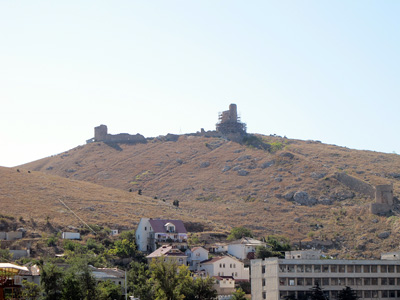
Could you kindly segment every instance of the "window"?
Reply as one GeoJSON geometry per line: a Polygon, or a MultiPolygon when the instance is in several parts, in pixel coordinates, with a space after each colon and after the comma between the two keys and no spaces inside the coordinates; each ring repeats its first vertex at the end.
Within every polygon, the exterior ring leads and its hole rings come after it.
{"type": "Polygon", "coordinates": [[[354,284],[354,278],[347,278],[347,282],[349,286],[355,285],[354,284]]]}
{"type": "Polygon", "coordinates": [[[262,266],[262,274],[266,273],[265,272],[265,266],[262,266]]]}
{"type": "Polygon", "coordinates": [[[297,278],[297,285],[299,286],[303,286],[304,284],[304,279],[302,278],[297,278]]]}
{"type": "Polygon", "coordinates": [[[347,265],[347,272],[350,273],[354,273],[354,266],[352,265],[347,265]]]}
{"type": "Polygon", "coordinates": [[[380,268],[381,273],[387,273],[387,266],[385,265],[381,265],[380,268]]]}
{"type": "Polygon", "coordinates": [[[322,268],[322,272],[324,273],[328,273],[329,271],[329,265],[323,265],[322,268]]]}
{"type": "Polygon", "coordinates": [[[321,271],[321,266],[319,265],[314,265],[314,272],[316,273],[320,273],[321,271]]]}
{"type": "Polygon", "coordinates": [[[389,293],[389,297],[391,298],[395,298],[396,296],[396,291],[390,290],[389,293]]]}
{"type": "Polygon", "coordinates": [[[370,285],[371,283],[371,282],[370,278],[364,278],[364,287],[366,285],[370,285]]]}
{"type": "Polygon", "coordinates": [[[230,264],[230,268],[232,268],[232,264],[230,264]]]}
{"type": "Polygon", "coordinates": [[[337,271],[337,266],[335,265],[331,265],[330,268],[332,273],[336,273],[337,271]]]}
{"type": "Polygon", "coordinates": [[[305,272],[310,273],[312,272],[312,265],[306,265],[305,268],[305,272]]]}
{"type": "Polygon", "coordinates": [[[388,272],[390,273],[394,273],[394,265],[389,265],[388,268],[388,272]]]}
{"type": "Polygon", "coordinates": [[[372,298],[378,298],[378,291],[371,291],[371,294],[372,298]]]}
{"type": "Polygon", "coordinates": [[[280,272],[286,272],[286,265],[281,265],[279,266],[280,272]]]}
{"type": "Polygon", "coordinates": [[[313,285],[312,280],[312,278],[307,278],[305,279],[306,285],[307,286],[312,286],[313,285]]]}
{"type": "Polygon", "coordinates": [[[145,231],[147,231],[147,227],[145,227],[145,231]]]}
{"type": "Polygon", "coordinates": [[[371,278],[371,285],[378,285],[378,278],[371,278]]]}
{"type": "Polygon", "coordinates": [[[297,265],[297,272],[301,273],[304,272],[304,265],[297,265]]]}
{"type": "Polygon", "coordinates": [[[266,292],[262,292],[263,299],[266,299],[266,292]]]}
{"type": "Polygon", "coordinates": [[[364,298],[371,298],[372,296],[371,295],[371,291],[364,291],[364,298]]]}
{"type": "Polygon", "coordinates": [[[363,268],[363,272],[366,273],[370,273],[370,266],[368,265],[364,265],[363,268]]]}
{"type": "Polygon", "coordinates": [[[372,265],[371,268],[371,273],[377,273],[377,266],[376,265],[372,265]]]}
{"type": "Polygon", "coordinates": [[[381,285],[387,285],[388,283],[388,282],[387,278],[381,278],[381,285]]]}
{"type": "Polygon", "coordinates": [[[355,283],[357,286],[361,286],[362,284],[362,279],[360,278],[356,278],[355,283]]]}
{"type": "Polygon", "coordinates": [[[295,286],[295,279],[291,278],[290,280],[289,278],[289,286],[295,286]]]}
{"type": "Polygon", "coordinates": [[[388,291],[383,291],[381,292],[382,294],[382,298],[388,298],[388,291]]]}
{"type": "Polygon", "coordinates": [[[295,272],[295,266],[293,265],[288,265],[288,272],[295,272]]]}
{"type": "Polygon", "coordinates": [[[236,268],[236,264],[233,264],[233,268],[236,268]]]}
{"type": "Polygon", "coordinates": [[[395,285],[395,278],[389,278],[388,280],[388,284],[391,285],[395,285]]]}
{"type": "Polygon", "coordinates": [[[236,273],[235,271],[235,277],[239,276],[238,275],[237,271],[236,273]]]}
{"type": "Polygon", "coordinates": [[[345,273],[345,265],[339,265],[339,273],[345,273]]]}
{"type": "Polygon", "coordinates": [[[356,265],[355,268],[355,272],[357,273],[361,273],[361,266],[360,265],[356,265]]]}
{"type": "Polygon", "coordinates": [[[329,284],[329,278],[322,278],[322,285],[324,286],[328,286],[329,284]]]}
{"type": "Polygon", "coordinates": [[[280,286],[286,286],[286,278],[280,278],[280,286]]]}

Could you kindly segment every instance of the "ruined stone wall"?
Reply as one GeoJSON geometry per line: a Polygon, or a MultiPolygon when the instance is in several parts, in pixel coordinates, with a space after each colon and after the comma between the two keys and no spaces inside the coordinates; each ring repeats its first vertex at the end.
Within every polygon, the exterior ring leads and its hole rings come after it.
{"type": "Polygon", "coordinates": [[[393,186],[392,184],[390,185],[378,185],[375,187],[376,191],[376,197],[375,195],[376,203],[378,203],[392,205],[394,204],[393,199],[393,186]]]}
{"type": "Polygon", "coordinates": [[[376,198],[375,197],[375,188],[369,184],[361,180],[349,175],[345,173],[335,173],[335,178],[340,182],[354,191],[366,195],[372,199],[376,198]]]}
{"type": "Polygon", "coordinates": [[[101,125],[96,127],[95,127],[94,131],[95,135],[93,140],[87,140],[92,142],[94,142],[92,141],[98,142],[100,141],[108,143],[145,143],[147,142],[146,138],[142,135],[138,134],[134,135],[132,135],[125,133],[118,134],[114,135],[108,134],[108,130],[106,125],[101,125]]]}

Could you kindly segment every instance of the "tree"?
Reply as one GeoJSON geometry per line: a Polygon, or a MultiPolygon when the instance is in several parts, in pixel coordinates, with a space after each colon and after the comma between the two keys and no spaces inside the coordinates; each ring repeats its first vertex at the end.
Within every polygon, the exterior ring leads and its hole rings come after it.
{"type": "Polygon", "coordinates": [[[277,235],[269,235],[267,238],[266,243],[271,247],[273,251],[278,251],[282,253],[282,252],[291,250],[290,241],[289,239],[283,236],[277,235]]]}
{"type": "Polygon", "coordinates": [[[83,294],[81,288],[79,279],[74,272],[70,271],[69,271],[65,274],[63,284],[63,295],[62,299],[65,300],[79,300],[83,298],[83,294]]]}
{"type": "Polygon", "coordinates": [[[22,295],[23,299],[30,300],[35,300],[39,299],[41,292],[40,286],[32,282],[28,282],[27,280],[23,280],[22,283],[22,290],[21,297],[22,295]]]}
{"type": "MultiPolygon", "coordinates": [[[[12,258],[13,254],[8,250],[10,249],[0,249],[0,263],[3,262],[9,262],[12,258]]],[[[1,242],[0,245],[1,247],[1,242]]]]}
{"type": "Polygon", "coordinates": [[[109,280],[105,281],[103,281],[98,284],[98,298],[96,298],[100,300],[117,299],[121,299],[122,295],[121,287],[120,286],[115,284],[109,280]]]}
{"type": "Polygon", "coordinates": [[[139,298],[142,300],[154,300],[152,287],[149,282],[150,276],[151,278],[151,273],[149,269],[147,264],[133,261],[130,266],[131,268],[128,274],[128,286],[131,293],[132,291],[134,296],[139,298]]]}
{"type": "Polygon", "coordinates": [[[241,288],[237,289],[232,295],[232,296],[231,300],[246,300],[245,293],[241,288]]]}
{"type": "Polygon", "coordinates": [[[41,283],[43,288],[44,294],[44,300],[57,300],[62,298],[63,285],[64,273],[60,268],[53,264],[49,263],[45,265],[41,262],[40,264],[42,268],[41,273],[41,283]]]}
{"type": "Polygon", "coordinates": [[[155,300],[182,300],[185,298],[184,291],[187,291],[188,286],[192,280],[190,276],[190,272],[186,266],[178,266],[177,262],[169,261],[165,261],[161,258],[153,261],[150,267],[152,273],[149,282],[154,286],[155,300]]]}
{"type": "Polygon", "coordinates": [[[235,240],[239,239],[243,237],[253,237],[253,235],[252,231],[244,227],[234,227],[227,238],[227,240],[235,240]]]}
{"type": "Polygon", "coordinates": [[[344,289],[339,292],[337,300],[358,300],[359,298],[356,294],[356,292],[349,287],[347,285],[344,289]]]}
{"type": "Polygon", "coordinates": [[[213,288],[214,280],[213,278],[209,277],[204,278],[198,277],[197,276],[187,287],[187,291],[184,292],[185,296],[185,300],[212,300],[216,299],[217,295],[217,291],[213,288]]]}
{"type": "Polygon", "coordinates": [[[318,282],[317,282],[315,286],[310,289],[311,291],[311,300],[326,300],[326,298],[318,282]]]}
{"type": "Polygon", "coordinates": [[[279,257],[281,256],[281,252],[275,251],[273,251],[271,247],[267,246],[258,246],[257,245],[255,254],[256,258],[261,259],[272,257],[279,257]]]}

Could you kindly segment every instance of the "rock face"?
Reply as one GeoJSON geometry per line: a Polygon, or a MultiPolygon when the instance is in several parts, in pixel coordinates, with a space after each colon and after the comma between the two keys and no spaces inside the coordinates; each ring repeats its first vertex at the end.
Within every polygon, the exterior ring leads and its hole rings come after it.
{"type": "Polygon", "coordinates": [[[310,206],[315,205],[317,202],[318,201],[314,198],[310,198],[307,192],[303,191],[299,191],[294,194],[293,198],[295,202],[301,205],[305,205],[310,206]]]}

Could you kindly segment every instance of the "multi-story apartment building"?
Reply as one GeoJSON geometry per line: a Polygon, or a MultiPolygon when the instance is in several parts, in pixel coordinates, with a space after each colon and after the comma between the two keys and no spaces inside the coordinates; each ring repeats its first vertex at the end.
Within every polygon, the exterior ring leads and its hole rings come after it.
{"type": "Polygon", "coordinates": [[[336,299],[339,292],[347,286],[353,289],[361,299],[400,299],[400,253],[391,253],[383,255],[380,260],[347,260],[325,259],[320,259],[320,253],[316,251],[293,251],[286,253],[285,259],[273,258],[263,259],[265,260],[257,259],[251,261],[251,291],[253,300],[260,300],[264,299],[273,300],[279,300],[291,295],[300,300],[306,299],[310,293],[310,289],[318,283],[323,290],[328,299],[336,299]]]}

